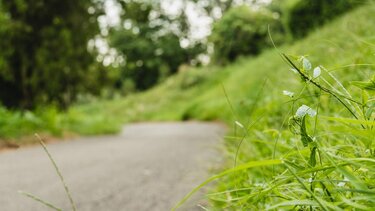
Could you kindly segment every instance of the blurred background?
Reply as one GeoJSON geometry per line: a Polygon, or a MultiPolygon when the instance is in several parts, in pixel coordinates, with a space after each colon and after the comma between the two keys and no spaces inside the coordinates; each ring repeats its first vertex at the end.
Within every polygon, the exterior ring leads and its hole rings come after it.
{"type": "MultiPolygon", "coordinates": [[[[361,5],[365,1],[345,0],[169,0],[154,1],[142,0],[91,0],[69,1],[47,0],[0,0],[0,135],[5,145],[15,142],[37,131],[53,136],[80,134],[116,133],[123,122],[139,120],[130,114],[143,109],[144,105],[133,106],[137,100],[130,100],[126,104],[117,102],[100,108],[93,105],[134,95],[166,82],[169,77],[181,72],[181,89],[188,89],[209,76],[206,70],[213,67],[229,65],[240,57],[251,58],[272,47],[268,32],[272,35],[273,41],[277,46],[294,43],[315,29],[343,13],[361,5]]],[[[185,115],[182,119],[190,118],[185,115]]]]}

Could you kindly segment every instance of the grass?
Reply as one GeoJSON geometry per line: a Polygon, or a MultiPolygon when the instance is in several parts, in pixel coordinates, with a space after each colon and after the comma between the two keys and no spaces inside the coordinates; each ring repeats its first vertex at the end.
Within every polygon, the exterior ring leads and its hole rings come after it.
{"type": "Polygon", "coordinates": [[[4,108],[0,107],[0,149],[4,145],[21,145],[37,143],[32,134],[36,132],[43,134],[43,136],[52,138],[59,137],[71,137],[79,134],[82,135],[111,134],[118,132],[121,125],[118,119],[111,117],[106,117],[103,113],[89,114],[82,111],[79,111],[73,108],[63,114],[53,107],[22,112],[20,111],[11,111],[4,108]]]}
{"type": "Polygon", "coordinates": [[[375,138],[374,125],[374,96],[371,90],[363,90],[350,81],[367,81],[374,75],[375,43],[375,23],[372,19],[375,13],[375,5],[369,4],[354,11],[317,30],[308,37],[293,44],[266,51],[257,57],[245,57],[226,67],[213,66],[182,71],[151,90],[144,93],[135,94],[126,98],[107,101],[98,101],[88,104],[76,105],[63,115],[51,109],[46,114],[42,111],[22,114],[5,110],[0,110],[7,118],[0,119],[1,137],[11,138],[20,132],[12,128],[21,128],[21,136],[38,129],[55,135],[69,132],[84,134],[110,133],[118,131],[122,124],[130,122],[143,121],[186,120],[190,119],[203,120],[219,120],[233,126],[233,131],[227,136],[226,144],[228,151],[227,168],[231,169],[210,178],[203,185],[215,179],[217,186],[208,196],[212,203],[212,209],[241,210],[277,210],[281,209],[310,210],[371,210],[375,205],[375,153],[373,142],[375,138]],[[316,84],[311,82],[312,74],[304,66],[298,55],[304,55],[311,63],[313,68],[321,66],[321,76],[313,80],[316,84]],[[316,111],[316,115],[295,116],[301,105],[306,105],[312,110],[316,111]],[[282,161],[281,165],[261,165],[262,161],[282,161]],[[297,74],[290,70],[292,63],[301,71],[297,74]],[[293,98],[283,95],[283,90],[295,93],[293,98]],[[279,52],[285,53],[289,61],[282,57],[279,52]],[[250,168],[241,168],[250,163],[250,168]]]}
{"type": "MultiPolygon", "coordinates": [[[[41,137],[37,134],[35,134],[35,136],[38,140],[43,149],[47,155],[50,161],[54,168],[54,169],[58,176],[64,188],[65,193],[70,202],[71,208],[72,211],[77,211],[76,206],[68,187],[60,170],[54,159],[47,148],[47,147],[41,137]]],[[[40,203],[48,207],[53,210],[60,211],[63,209],[57,207],[51,203],[44,200],[38,197],[33,194],[23,191],[19,191],[19,193],[25,196],[30,198],[35,201],[40,203]]]]}

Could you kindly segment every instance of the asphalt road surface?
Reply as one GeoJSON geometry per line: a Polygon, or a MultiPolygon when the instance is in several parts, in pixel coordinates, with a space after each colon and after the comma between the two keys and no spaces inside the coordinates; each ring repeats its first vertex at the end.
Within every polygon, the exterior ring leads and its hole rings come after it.
{"type": "MultiPolygon", "coordinates": [[[[48,148],[61,171],[77,206],[77,210],[84,211],[118,211],[122,210],[137,211],[159,211],[169,210],[186,194],[209,176],[209,170],[221,163],[220,150],[225,129],[222,125],[213,123],[187,122],[185,123],[140,123],[126,126],[121,134],[114,136],[107,136],[84,138],[72,141],[66,141],[48,144],[48,148]]],[[[59,179],[50,161],[40,146],[33,146],[10,151],[0,152],[0,211],[17,211],[50,210],[50,209],[18,193],[19,190],[29,192],[65,210],[70,210],[69,202],[59,179]]],[[[184,205],[180,210],[201,210],[206,203],[203,196],[203,189],[184,205]]]]}

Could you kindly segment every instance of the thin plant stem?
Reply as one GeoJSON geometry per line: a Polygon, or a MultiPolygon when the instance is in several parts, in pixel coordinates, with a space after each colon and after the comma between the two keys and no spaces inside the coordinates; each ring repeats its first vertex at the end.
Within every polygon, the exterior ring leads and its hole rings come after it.
{"type": "Polygon", "coordinates": [[[39,202],[44,205],[54,210],[58,211],[62,211],[62,209],[55,206],[53,204],[46,201],[30,193],[22,191],[19,191],[17,192],[38,202],[39,202]]]}
{"type": "Polygon", "coordinates": [[[37,134],[34,135],[38,138],[40,144],[43,148],[43,149],[46,153],[54,167],[56,172],[57,173],[59,177],[61,182],[62,182],[64,189],[69,200],[72,210],[72,211],[76,211],[76,207],[70,192],[68,187],[65,182],[63,177],[58,167],[53,158],[49,152],[42,138],[37,134]]]}

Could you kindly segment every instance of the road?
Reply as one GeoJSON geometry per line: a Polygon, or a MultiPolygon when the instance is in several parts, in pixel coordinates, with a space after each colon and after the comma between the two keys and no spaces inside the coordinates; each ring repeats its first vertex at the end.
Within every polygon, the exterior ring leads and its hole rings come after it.
{"type": "MultiPolygon", "coordinates": [[[[209,176],[209,170],[220,165],[221,160],[220,151],[222,144],[221,140],[225,132],[225,128],[221,124],[212,123],[187,122],[183,123],[139,123],[126,126],[120,135],[112,136],[91,137],[48,144],[48,148],[63,175],[78,209],[82,211],[118,211],[122,210],[137,211],[162,211],[169,210],[187,193],[209,176]]],[[[34,146],[0,153],[0,211],[51,210],[37,202],[18,193],[19,190],[29,192],[65,210],[70,210],[69,203],[59,179],[50,161],[40,146],[34,146]]],[[[198,205],[205,205],[202,190],[184,205],[180,210],[202,210],[198,205]]]]}

